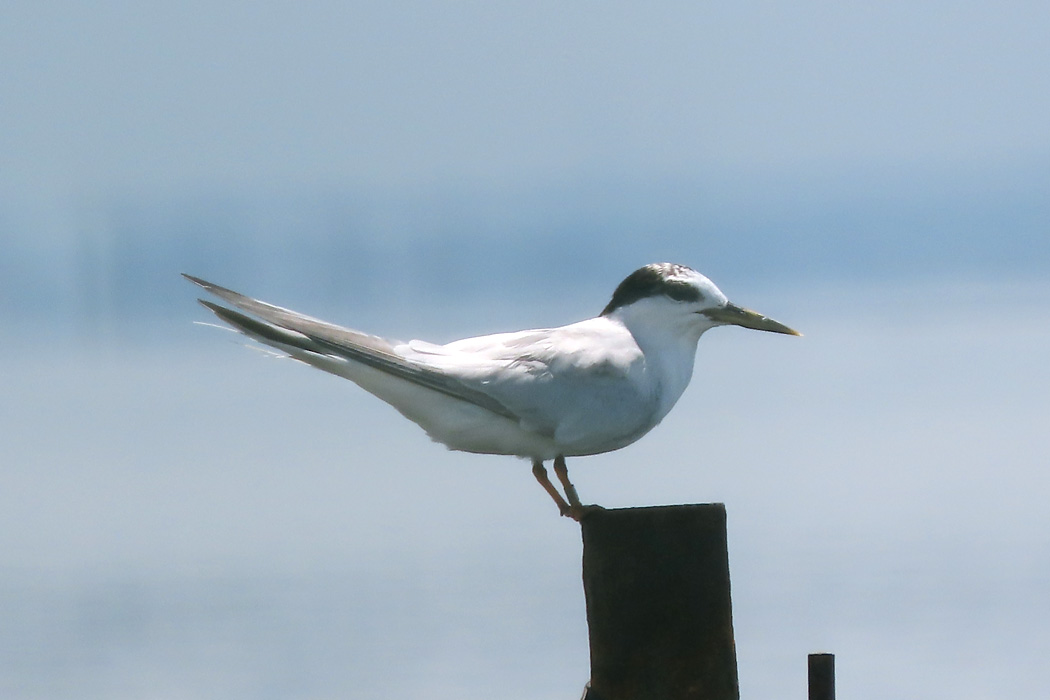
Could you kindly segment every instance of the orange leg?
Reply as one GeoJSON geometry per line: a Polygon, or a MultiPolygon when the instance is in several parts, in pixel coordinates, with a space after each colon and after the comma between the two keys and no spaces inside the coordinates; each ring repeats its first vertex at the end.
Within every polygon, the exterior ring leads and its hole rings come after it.
{"type": "Polygon", "coordinates": [[[561,515],[571,517],[571,513],[572,509],[550,481],[546,470],[543,465],[542,461],[533,461],[533,473],[535,477],[540,484],[548,493],[558,506],[561,515]]]}
{"type": "Polygon", "coordinates": [[[574,485],[570,482],[564,456],[558,455],[554,462],[554,469],[557,476],[562,485],[568,500],[570,507],[577,510],[583,508],[574,485]]]}

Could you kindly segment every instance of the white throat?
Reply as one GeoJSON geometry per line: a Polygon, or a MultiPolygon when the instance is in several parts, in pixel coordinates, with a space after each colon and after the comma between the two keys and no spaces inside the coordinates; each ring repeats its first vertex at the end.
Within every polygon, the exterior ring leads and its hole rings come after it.
{"type": "Polygon", "coordinates": [[[670,313],[665,300],[645,299],[613,312],[612,316],[626,327],[645,356],[646,372],[659,398],[656,422],[666,416],[688,386],[693,372],[698,341],[702,333],[714,326],[706,318],[694,313],[682,312],[670,313]]]}

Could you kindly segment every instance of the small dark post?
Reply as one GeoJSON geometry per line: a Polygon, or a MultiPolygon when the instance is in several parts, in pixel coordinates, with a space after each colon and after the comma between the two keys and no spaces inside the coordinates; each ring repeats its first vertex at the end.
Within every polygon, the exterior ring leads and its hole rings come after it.
{"type": "Polygon", "coordinates": [[[583,519],[583,573],[590,641],[591,679],[586,700],[739,700],[739,691],[732,620],[725,508],[723,503],[595,511],[583,519]]]}
{"type": "Polygon", "coordinates": [[[808,655],[808,666],[809,700],[835,700],[835,678],[834,655],[829,653],[818,653],[808,655]]]}

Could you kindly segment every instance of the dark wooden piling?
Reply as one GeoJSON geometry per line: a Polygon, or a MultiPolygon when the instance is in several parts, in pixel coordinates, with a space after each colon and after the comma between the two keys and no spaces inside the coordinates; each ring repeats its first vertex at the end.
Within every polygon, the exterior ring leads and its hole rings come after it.
{"type": "Polygon", "coordinates": [[[829,653],[818,653],[808,655],[808,694],[809,700],[835,700],[835,668],[834,655],[829,653]]]}
{"type": "Polygon", "coordinates": [[[590,513],[582,522],[584,548],[583,573],[590,641],[591,679],[586,700],[739,700],[738,680],[732,620],[725,509],[723,503],[609,510],[590,513]]]}

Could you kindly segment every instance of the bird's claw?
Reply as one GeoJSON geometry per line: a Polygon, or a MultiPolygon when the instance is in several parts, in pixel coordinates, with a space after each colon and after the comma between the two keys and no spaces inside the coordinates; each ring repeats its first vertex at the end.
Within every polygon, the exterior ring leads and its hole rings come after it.
{"type": "Polygon", "coordinates": [[[596,512],[605,510],[605,508],[597,504],[581,505],[583,504],[571,504],[573,505],[559,506],[560,514],[565,517],[569,517],[575,521],[580,522],[586,517],[596,512]]]}

